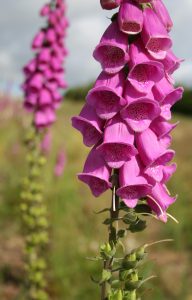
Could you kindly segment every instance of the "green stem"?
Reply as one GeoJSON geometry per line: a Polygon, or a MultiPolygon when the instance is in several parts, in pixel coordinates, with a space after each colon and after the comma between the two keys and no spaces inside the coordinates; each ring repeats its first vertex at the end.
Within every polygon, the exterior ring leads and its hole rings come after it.
{"type": "MultiPolygon", "coordinates": [[[[119,198],[116,193],[116,191],[119,185],[119,175],[118,170],[114,170],[114,172],[112,176],[112,198],[110,212],[110,219],[112,220],[117,219],[116,223],[116,227],[113,226],[113,222],[111,222],[108,229],[109,231],[109,237],[108,241],[112,248],[116,246],[117,242],[118,223],[119,211],[119,198]]],[[[101,286],[101,300],[107,300],[108,297],[108,293],[110,289],[110,285],[108,281],[104,281],[101,286]]],[[[103,269],[106,270],[112,271],[112,269],[114,257],[113,256],[112,258],[105,260],[103,265],[103,269]]]]}

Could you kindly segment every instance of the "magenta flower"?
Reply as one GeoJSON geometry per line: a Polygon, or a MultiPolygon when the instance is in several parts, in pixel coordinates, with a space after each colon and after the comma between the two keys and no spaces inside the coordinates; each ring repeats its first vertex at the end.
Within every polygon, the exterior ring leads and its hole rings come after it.
{"type": "Polygon", "coordinates": [[[42,152],[43,152],[47,157],[49,153],[52,145],[52,135],[50,129],[45,135],[43,138],[43,139],[40,146],[42,152]]]}
{"type": "Polygon", "coordinates": [[[118,7],[120,4],[122,0],[100,0],[100,3],[103,9],[110,10],[118,7]]]}
{"type": "Polygon", "coordinates": [[[126,102],[122,97],[124,84],[125,80],[125,75],[123,71],[120,72],[116,74],[109,74],[102,72],[98,78],[93,89],[89,91],[88,95],[87,96],[87,102],[94,107],[99,117],[103,119],[109,119],[116,115],[120,110],[126,102]]]}
{"type": "Polygon", "coordinates": [[[54,170],[54,175],[57,177],[61,177],[63,174],[65,168],[66,162],[66,155],[64,150],[62,149],[60,150],[59,151],[56,158],[56,162],[54,170]]]}
{"type": "MultiPolygon", "coordinates": [[[[113,17],[111,23],[103,35],[93,54],[94,58],[101,63],[102,70],[93,88],[89,91],[86,99],[87,103],[78,117],[72,119],[73,126],[81,132],[86,146],[94,146],[89,155],[85,165],[84,172],[79,175],[80,180],[88,184],[93,194],[97,196],[111,187],[111,180],[112,170],[116,169],[115,174],[119,173],[119,187],[116,194],[131,208],[135,207],[141,198],[146,198],[147,202],[159,219],[165,222],[167,218],[166,209],[177,199],[170,196],[165,186],[176,170],[176,164],[171,162],[175,154],[170,148],[172,140],[171,133],[178,123],[173,124],[169,122],[172,116],[172,106],[182,98],[183,87],[174,87],[173,73],[178,69],[182,61],[172,51],[172,41],[169,34],[173,24],[166,8],[161,0],[125,0],[121,1],[109,0],[101,0],[101,6],[105,9],[112,9],[120,6],[119,11],[113,17]]],[[[29,102],[34,103],[33,92],[29,102]]],[[[31,62],[30,69],[34,69],[34,62],[31,62]]]]}
{"type": "Polygon", "coordinates": [[[153,211],[157,214],[158,218],[164,222],[167,222],[167,216],[166,211],[168,207],[176,201],[176,197],[171,197],[168,192],[166,188],[163,184],[157,183],[153,188],[147,200],[148,205],[150,206],[153,211]]]}
{"type": "Polygon", "coordinates": [[[158,17],[161,21],[165,28],[166,28],[168,32],[171,31],[172,27],[173,27],[173,23],[169,14],[169,13],[162,0],[156,0],[152,2],[152,5],[158,17]]]}
{"type": "Polygon", "coordinates": [[[119,14],[118,15],[118,19],[120,30],[125,33],[130,34],[137,34],[141,32],[143,27],[143,14],[141,8],[132,0],[124,0],[121,5],[120,8],[119,14]]]}
{"type": "Polygon", "coordinates": [[[66,8],[63,1],[57,0],[53,3],[47,4],[41,9],[40,15],[47,17],[47,25],[37,33],[32,42],[32,48],[35,52],[35,56],[24,68],[24,73],[26,78],[24,83],[22,86],[25,96],[25,100],[24,107],[29,111],[34,113],[34,125],[38,128],[46,127],[52,124],[56,119],[55,111],[59,106],[62,100],[61,89],[66,89],[67,85],[64,79],[64,70],[62,66],[67,52],[63,43],[63,39],[66,34],[66,28],[68,27],[68,23],[64,15],[66,8]]]}
{"type": "Polygon", "coordinates": [[[118,115],[108,122],[105,128],[104,132],[104,136],[103,143],[97,148],[101,153],[105,160],[108,166],[115,169],[119,168],[129,159],[137,154],[137,150],[134,146],[134,134],[129,128],[119,115],[118,115]]]}
{"type": "Polygon", "coordinates": [[[106,165],[104,160],[98,150],[94,147],[91,151],[85,163],[83,173],[78,174],[78,178],[89,186],[94,196],[98,197],[100,195],[104,192],[111,187],[110,179],[111,169],[106,165]]]}
{"type": "Polygon", "coordinates": [[[84,144],[89,147],[90,147],[96,144],[102,137],[102,131],[104,124],[103,125],[103,120],[100,119],[96,113],[93,107],[86,103],[78,117],[73,117],[72,119],[72,123],[73,127],[80,131],[82,133],[83,137],[84,144]]]}
{"type": "Polygon", "coordinates": [[[165,58],[166,54],[166,51],[170,49],[172,47],[172,43],[171,39],[168,34],[166,29],[162,23],[158,16],[154,11],[153,9],[149,8],[145,8],[143,14],[144,18],[144,22],[142,34],[142,39],[144,43],[147,50],[148,50],[152,57],[156,59],[161,59],[165,58]]]}
{"type": "Polygon", "coordinates": [[[161,138],[169,134],[172,130],[176,128],[176,126],[180,123],[178,122],[177,122],[173,124],[170,123],[166,121],[161,117],[156,118],[151,124],[150,127],[153,131],[158,137],[159,138],[161,138]]]}
{"type": "Polygon", "coordinates": [[[54,109],[53,109],[49,107],[44,107],[44,108],[37,110],[35,113],[34,121],[37,128],[43,128],[49,126],[56,121],[56,117],[54,109]]]}
{"type": "Polygon", "coordinates": [[[120,170],[119,177],[120,187],[117,191],[117,195],[121,197],[128,207],[135,207],[137,204],[140,198],[146,197],[150,192],[151,190],[151,186],[147,181],[142,175],[142,172],[140,164],[139,166],[138,158],[134,157],[133,157],[125,163],[120,170]]]}
{"type": "Polygon", "coordinates": [[[128,105],[124,107],[121,111],[121,115],[122,117],[134,132],[139,132],[143,131],[148,128],[152,121],[153,120],[160,114],[160,107],[158,103],[153,99],[153,95],[142,96],[138,97],[138,94],[136,90],[132,87],[128,81],[127,80],[124,91],[124,96],[127,101],[128,105]]]}
{"type": "Polygon", "coordinates": [[[154,132],[149,128],[148,129],[136,135],[136,143],[139,154],[144,165],[147,167],[151,166],[151,165],[156,163],[157,160],[162,162],[166,161],[166,162],[171,160],[172,159],[174,155],[174,151],[172,150],[166,150],[161,144],[158,139],[158,138],[154,132]]]}
{"type": "Polygon", "coordinates": [[[116,73],[120,71],[125,65],[128,61],[129,60],[128,49],[128,38],[126,34],[120,31],[117,21],[113,21],[104,34],[99,44],[96,48],[93,54],[94,58],[98,61],[99,61],[101,65],[103,70],[108,73],[116,73]]]}
{"type": "Polygon", "coordinates": [[[183,93],[183,88],[181,87],[179,87],[175,89],[166,78],[164,78],[154,86],[152,91],[155,99],[156,100],[159,102],[161,109],[161,117],[165,119],[166,120],[170,120],[171,118],[171,109],[174,104],[180,100],[181,100],[183,93]]]}
{"type": "Polygon", "coordinates": [[[166,57],[162,60],[162,62],[164,66],[165,70],[168,75],[172,75],[180,66],[181,62],[183,62],[183,59],[178,58],[173,52],[174,51],[171,50],[167,51],[166,57]]]}
{"type": "Polygon", "coordinates": [[[164,70],[163,65],[159,62],[152,59],[151,58],[145,50],[141,40],[137,39],[135,42],[130,45],[129,53],[130,55],[130,60],[129,65],[130,71],[128,77],[128,78],[131,83],[135,88],[137,90],[141,93],[146,94],[149,92],[156,82],[158,82],[163,78],[164,74],[164,70]]]}

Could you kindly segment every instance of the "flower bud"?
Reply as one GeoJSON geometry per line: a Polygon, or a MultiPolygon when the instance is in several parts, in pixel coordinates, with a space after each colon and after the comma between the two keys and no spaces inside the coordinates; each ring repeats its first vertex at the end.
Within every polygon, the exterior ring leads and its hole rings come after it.
{"type": "Polygon", "coordinates": [[[111,10],[118,7],[120,4],[122,0],[100,0],[100,3],[102,8],[107,10],[111,10]]]}

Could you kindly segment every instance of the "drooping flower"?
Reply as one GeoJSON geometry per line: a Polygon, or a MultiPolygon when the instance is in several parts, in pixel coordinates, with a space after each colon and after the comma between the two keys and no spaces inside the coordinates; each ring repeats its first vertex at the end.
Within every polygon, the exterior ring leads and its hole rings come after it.
{"type": "Polygon", "coordinates": [[[124,107],[121,111],[121,115],[123,118],[133,131],[138,132],[144,131],[144,130],[148,128],[152,121],[153,120],[160,114],[160,108],[159,104],[155,101],[152,94],[145,96],[140,95],[138,98],[138,94],[134,88],[130,85],[129,81],[127,81],[125,86],[124,93],[124,98],[125,98],[127,102],[127,106],[124,107]]]}
{"type": "Polygon", "coordinates": [[[121,197],[128,207],[135,207],[137,204],[140,198],[146,197],[149,193],[151,191],[151,187],[152,187],[142,175],[141,164],[139,167],[139,162],[137,157],[133,157],[125,163],[120,170],[119,175],[119,179],[120,187],[117,191],[117,195],[121,197]]]}
{"type": "Polygon", "coordinates": [[[154,84],[162,79],[164,75],[164,69],[162,63],[151,58],[150,56],[145,49],[141,40],[139,39],[138,39],[130,45],[129,53],[130,57],[129,66],[130,71],[128,75],[128,79],[135,88],[135,89],[141,93],[145,94],[149,93],[154,84]]]}
{"type": "Polygon", "coordinates": [[[125,33],[130,34],[137,34],[141,32],[143,27],[143,14],[141,8],[132,0],[124,0],[121,5],[120,8],[119,14],[118,15],[118,19],[120,30],[125,33]]]}
{"type": "Polygon", "coordinates": [[[100,42],[96,48],[93,54],[94,58],[98,61],[99,61],[101,65],[103,70],[108,73],[116,73],[120,71],[125,65],[128,61],[129,60],[128,49],[128,38],[126,34],[120,31],[117,20],[111,23],[105,32],[100,42]]]}
{"type": "Polygon", "coordinates": [[[126,102],[124,98],[122,97],[124,84],[125,80],[125,75],[123,71],[120,72],[116,74],[109,74],[102,72],[96,81],[94,88],[90,90],[87,96],[87,102],[94,107],[99,117],[106,120],[111,118],[115,116],[121,109],[126,102]]]}
{"type": "Polygon", "coordinates": [[[172,29],[173,25],[173,23],[168,11],[164,4],[162,0],[156,0],[152,2],[152,5],[156,13],[163,24],[167,30],[168,32],[172,29]]]}
{"type": "Polygon", "coordinates": [[[157,214],[158,218],[164,222],[167,222],[167,216],[166,211],[168,207],[176,201],[176,197],[171,197],[168,192],[166,188],[163,184],[159,183],[156,183],[156,184],[151,191],[147,199],[148,206],[149,205],[153,211],[157,214]]]}
{"type": "Polygon", "coordinates": [[[164,59],[166,55],[166,51],[170,49],[172,46],[172,41],[160,19],[158,17],[154,10],[148,7],[149,8],[145,8],[143,13],[144,19],[143,29],[142,34],[142,39],[144,43],[147,50],[148,50],[152,57],[156,59],[164,59]]]}
{"type": "Polygon", "coordinates": [[[104,192],[111,187],[110,178],[111,170],[106,164],[103,158],[98,150],[94,147],[91,151],[85,163],[83,173],[78,174],[78,178],[89,186],[94,196],[98,197],[100,195],[104,192]]]}
{"type": "Polygon", "coordinates": [[[121,118],[119,115],[118,115],[108,122],[104,130],[104,134],[103,143],[97,148],[101,153],[105,160],[108,166],[115,169],[119,168],[128,160],[133,156],[137,155],[137,151],[134,145],[134,134],[132,131],[121,118]]]}
{"type": "Polygon", "coordinates": [[[80,131],[82,133],[83,137],[84,144],[89,147],[90,147],[96,144],[102,138],[103,120],[100,119],[96,113],[93,107],[86,103],[78,117],[73,117],[72,119],[72,123],[73,127],[80,131]]]}

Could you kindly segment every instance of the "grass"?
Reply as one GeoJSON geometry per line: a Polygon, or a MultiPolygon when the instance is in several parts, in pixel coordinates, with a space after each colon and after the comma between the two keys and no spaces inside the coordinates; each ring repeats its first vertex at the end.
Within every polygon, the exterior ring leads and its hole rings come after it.
{"type": "MultiPolygon", "coordinates": [[[[96,262],[87,261],[86,257],[97,255],[99,246],[107,237],[106,229],[102,223],[104,216],[99,216],[93,213],[107,206],[110,201],[110,192],[97,199],[92,197],[87,187],[77,180],[76,174],[82,170],[85,158],[89,150],[83,145],[81,136],[70,125],[70,117],[79,113],[83,103],[66,101],[59,113],[59,119],[53,130],[54,144],[44,174],[45,188],[45,195],[49,211],[51,240],[50,251],[48,257],[51,271],[48,275],[50,283],[49,288],[52,300],[62,300],[66,299],[77,300],[99,300],[99,289],[90,279],[90,275],[98,276],[101,266],[96,262]],[[55,178],[53,172],[56,154],[61,146],[65,148],[67,155],[67,162],[63,178],[55,178]]],[[[131,236],[125,241],[128,248],[146,242],[167,238],[174,238],[174,243],[158,245],[149,249],[149,257],[152,261],[145,270],[146,274],[157,274],[158,278],[147,284],[148,291],[144,294],[142,299],[154,300],[192,300],[191,286],[192,282],[192,272],[190,267],[192,244],[192,210],[191,191],[192,141],[191,118],[175,115],[174,119],[182,121],[176,131],[175,129],[173,147],[177,152],[176,161],[178,165],[178,170],[169,185],[171,193],[180,195],[177,202],[169,211],[179,220],[179,226],[171,221],[165,225],[151,220],[145,233],[131,236]]],[[[25,173],[24,159],[25,151],[21,143],[22,139],[22,130],[23,118],[18,116],[3,121],[0,126],[0,255],[1,253],[1,244],[16,237],[21,237],[21,228],[18,208],[20,189],[20,180],[25,173]]],[[[3,273],[4,263],[3,257],[0,257],[0,265],[1,299],[5,300],[14,299],[13,293],[10,297],[10,286],[18,289],[14,281],[7,281],[3,273]],[[9,293],[5,287],[9,285],[9,293]]],[[[10,253],[10,263],[8,267],[11,273],[12,267],[12,258],[10,253]]],[[[20,251],[22,257],[22,249],[20,251]]]]}

